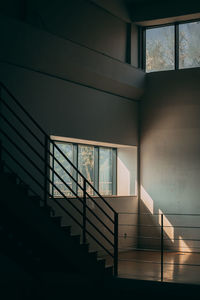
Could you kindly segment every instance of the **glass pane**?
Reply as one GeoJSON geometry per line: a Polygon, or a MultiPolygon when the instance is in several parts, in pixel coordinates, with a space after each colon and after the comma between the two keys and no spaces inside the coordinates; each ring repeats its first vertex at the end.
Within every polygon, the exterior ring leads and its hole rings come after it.
{"type": "MultiPolygon", "coordinates": [[[[71,189],[72,187],[72,180],[70,177],[56,161],[54,159],[54,169],[58,174],[71,189]]],[[[64,154],[73,162],[73,145],[68,143],[57,143],[57,145],[64,154]]],[[[55,148],[55,152],[54,154],[57,159],[65,168],[71,175],[72,173],[72,168],[71,166],[59,151],[55,148]]],[[[54,184],[67,196],[72,196],[72,193],[62,181],[54,174],[54,184]]],[[[62,196],[56,188],[54,186],[54,196],[62,196]]]]}
{"type": "Polygon", "coordinates": [[[174,26],[167,26],[165,27],[155,28],[146,30],[146,71],[149,72],[167,70],[173,70],[174,68],[174,26]]]}
{"type": "Polygon", "coordinates": [[[113,187],[112,178],[112,149],[106,148],[100,148],[99,151],[99,190],[102,195],[112,195],[112,185],[113,187]]]}
{"type": "MultiPolygon", "coordinates": [[[[78,146],[78,168],[79,170],[86,178],[93,186],[94,184],[94,148],[93,146],[79,145],[78,146]]],[[[91,189],[88,185],[87,188],[87,192],[91,195],[93,195],[93,189],[91,189]]],[[[83,187],[83,181],[81,177],[79,176],[79,182],[83,187]]],[[[82,195],[82,193],[80,189],[79,191],[79,195],[82,195]]]]}
{"type": "Polygon", "coordinates": [[[179,68],[200,67],[200,22],[191,22],[193,23],[188,23],[179,25],[179,68]]]}

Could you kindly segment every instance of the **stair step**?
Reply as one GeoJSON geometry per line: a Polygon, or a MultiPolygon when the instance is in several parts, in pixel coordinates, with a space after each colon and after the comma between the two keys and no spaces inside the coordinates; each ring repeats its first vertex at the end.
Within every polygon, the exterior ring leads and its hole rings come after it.
{"type": "Polygon", "coordinates": [[[105,268],[106,260],[104,259],[97,259],[98,264],[105,268]]]}
{"type": "Polygon", "coordinates": [[[105,271],[106,275],[113,276],[113,266],[106,266],[105,271]]]}
{"type": "Polygon", "coordinates": [[[51,218],[56,225],[61,226],[61,219],[63,219],[59,216],[52,216],[51,218]]]}
{"type": "Polygon", "coordinates": [[[63,226],[61,227],[66,234],[69,235],[71,234],[71,226],[63,226]]]}
{"type": "Polygon", "coordinates": [[[80,235],[71,235],[71,236],[76,243],[79,244],[80,244],[80,235]]]}
{"type": "Polygon", "coordinates": [[[7,173],[7,175],[6,173],[7,177],[11,182],[16,184],[17,182],[17,175],[14,173],[7,173]]]}
{"type": "Polygon", "coordinates": [[[49,206],[42,206],[44,207],[40,207],[41,211],[45,212],[43,213],[49,216],[51,216],[51,214],[52,208],[49,206]]]}
{"type": "Polygon", "coordinates": [[[22,182],[21,181],[18,185],[22,191],[25,195],[28,195],[29,187],[28,185],[22,182]]]}
{"type": "Polygon", "coordinates": [[[89,244],[80,244],[80,247],[84,250],[82,251],[89,252],[89,244]]]}
{"type": "Polygon", "coordinates": [[[5,171],[5,162],[2,160],[0,163],[0,171],[3,172],[5,171]]]}
{"type": "Polygon", "coordinates": [[[96,251],[92,252],[89,252],[90,257],[91,257],[96,260],[97,260],[98,252],[96,251]]]}
{"type": "Polygon", "coordinates": [[[40,206],[41,202],[41,198],[40,197],[35,195],[32,195],[28,197],[33,201],[34,205],[35,204],[39,206],[40,206]]]}

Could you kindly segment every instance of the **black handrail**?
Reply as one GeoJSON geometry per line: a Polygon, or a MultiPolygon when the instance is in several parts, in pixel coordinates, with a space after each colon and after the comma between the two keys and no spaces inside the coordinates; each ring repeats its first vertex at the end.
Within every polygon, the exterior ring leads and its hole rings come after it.
{"type": "Polygon", "coordinates": [[[117,275],[118,255],[118,215],[112,207],[93,186],[89,181],[68,158],[57,145],[54,140],[51,139],[43,129],[26,110],[21,104],[2,82],[0,82],[0,88],[2,87],[15,103],[42,134],[45,142],[43,143],[36,135],[8,104],[5,100],[0,97],[1,101],[5,106],[44,149],[44,158],[8,120],[1,112],[0,116],[9,126],[23,141],[45,164],[44,173],[17,144],[0,128],[0,131],[6,138],[31,164],[42,176],[44,179],[44,186],[29,172],[26,169],[3,145],[2,148],[22,169],[44,192],[44,203],[46,204],[45,198],[47,194],[66,212],[83,230],[83,236],[86,233],[110,255],[114,260],[114,274],[117,275]],[[78,211],[83,218],[83,225],[58,202],[50,193],[47,187],[47,182],[51,184],[57,190],[60,195],[70,203],[72,207],[78,211]],[[62,178],[48,162],[47,154],[55,160],[83,192],[84,198],[82,199],[62,178]],[[76,206],[56,185],[48,176],[47,171],[48,169],[52,171],[53,175],[55,174],[66,188],[70,190],[75,197],[83,204],[83,214],[76,206]],[[53,145],[73,168],[76,172],[83,180],[84,186],[82,187],[76,179],[70,173],[51,152],[48,147],[48,143],[53,145]],[[114,232],[101,220],[87,204],[86,197],[90,198],[93,202],[114,225],[114,232]],[[86,215],[86,208],[114,237],[114,245],[102,232],[86,215]],[[92,234],[86,229],[86,221],[114,248],[114,255],[92,234]],[[86,183],[114,214],[114,221],[109,215],[93,198],[86,190],[86,183]]]}
{"type": "MultiPolygon", "coordinates": [[[[10,137],[0,128],[0,131],[20,152],[35,168],[40,174],[44,176],[44,174],[39,168],[30,158],[10,137]]],[[[110,233],[114,235],[114,234],[105,223],[103,223],[101,219],[92,211],[90,207],[87,206],[87,204],[85,204],[86,207],[97,219],[110,233]]],[[[86,218],[87,220],[100,234],[113,246],[112,244],[104,234],[100,231],[99,230],[90,220],[86,218]]],[[[72,192],[76,195],[76,194],[70,186],[66,183],[65,182],[55,170],[54,172],[56,175],[70,190],[72,192]]],[[[77,199],[83,203],[82,199],[78,196],[77,195],[77,199]]],[[[49,164],[48,166],[52,171],[53,169],[49,164]]],[[[77,207],[75,205],[74,208],[78,211],[77,207]]],[[[35,153],[37,153],[39,155],[36,150],[35,153]]],[[[42,159],[42,156],[39,157],[42,159]]],[[[50,183],[52,184],[52,180],[50,183]]],[[[67,199],[66,196],[65,198],[67,199]]],[[[48,180],[49,182],[49,179],[48,180]]]]}
{"type": "MultiPolygon", "coordinates": [[[[3,145],[1,146],[8,155],[26,172],[27,176],[28,175],[43,189],[43,187],[24,167],[14,158],[6,148],[3,145]]],[[[58,191],[64,198],[66,198],[73,207],[75,209],[79,212],[80,215],[82,215],[82,213],[70,200],[71,199],[67,199],[62,191],[49,179],[49,181],[58,191]]],[[[86,216],[86,219],[90,225],[91,225],[95,228],[98,233],[100,233],[103,238],[113,247],[115,246],[110,242],[110,240],[94,225],[86,216]]],[[[49,192],[47,193],[50,195],[52,195],[49,192]]],[[[80,225],[80,223],[76,223],[79,225],[80,225]]],[[[1,128],[0,131],[2,131],[1,128]]],[[[42,172],[41,169],[40,171],[42,172]]],[[[74,216],[73,219],[74,221],[74,216]]],[[[70,215],[71,217],[71,214],[70,215]]],[[[82,225],[81,226],[82,228],[82,225]]],[[[96,241],[96,238],[95,239],[96,241]]]]}
{"type": "MultiPolygon", "coordinates": [[[[17,130],[0,112],[0,118],[1,116],[4,120],[13,130],[24,142],[42,161],[44,160],[43,158],[31,144],[27,142],[27,141],[17,130]]],[[[0,130],[4,135],[22,154],[32,163],[31,161],[22,150],[20,150],[18,146],[12,140],[1,128],[0,130]]],[[[103,222],[102,221],[86,204],[86,207],[109,232],[114,235],[114,234],[107,225],[103,222]]],[[[72,192],[73,192],[75,196],[76,194],[70,187],[67,183],[64,182],[64,181],[56,171],[54,171],[58,177],[71,191],[72,192]]],[[[53,170],[53,169],[48,163],[47,165],[48,167],[53,170]]],[[[83,190],[82,186],[78,184],[79,187],[83,190]]],[[[77,196],[78,200],[81,200],[81,198],[77,196]]],[[[113,220],[108,216],[111,220],[113,223],[113,220]]],[[[58,161],[61,166],[63,165],[58,161]]],[[[64,167],[64,171],[65,169],[68,174],[68,172],[64,167]]],[[[50,151],[49,153],[51,155],[52,155],[50,151]]],[[[34,164],[35,168],[37,167],[34,164]]],[[[97,206],[101,208],[99,205],[97,206]]],[[[56,157],[55,160],[57,161],[56,157]]],[[[44,175],[43,172],[42,175],[44,175]]],[[[69,174],[71,175],[70,172],[69,174]]],[[[73,179],[75,180],[74,177],[73,179]]]]}

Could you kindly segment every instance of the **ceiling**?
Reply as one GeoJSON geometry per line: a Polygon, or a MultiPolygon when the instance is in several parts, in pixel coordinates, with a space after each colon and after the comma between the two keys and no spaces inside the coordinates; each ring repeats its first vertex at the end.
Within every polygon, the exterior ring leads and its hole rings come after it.
{"type": "Polygon", "coordinates": [[[142,25],[149,21],[170,18],[175,17],[179,17],[186,15],[190,15],[189,19],[190,18],[200,18],[200,0],[140,0],[92,0],[93,2],[107,10],[111,13],[125,20],[125,21],[138,23],[142,25]],[[196,14],[193,16],[191,15],[196,14]]]}
{"type": "Polygon", "coordinates": [[[200,1],[192,0],[124,0],[128,10],[130,11],[131,19],[132,21],[139,22],[148,20],[152,20],[171,17],[180,16],[191,14],[200,13],[200,1]]]}

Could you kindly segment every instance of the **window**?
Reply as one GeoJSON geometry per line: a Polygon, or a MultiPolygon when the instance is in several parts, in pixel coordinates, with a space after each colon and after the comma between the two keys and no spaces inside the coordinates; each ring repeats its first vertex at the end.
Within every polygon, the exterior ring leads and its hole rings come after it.
{"type": "Polygon", "coordinates": [[[200,67],[200,22],[194,22],[192,23],[188,23],[179,25],[179,67],[180,69],[185,68],[196,67],[200,67]]]}
{"type": "Polygon", "coordinates": [[[188,22],[186,23],[176,24],[168,26],[156,27],[147,28],[143,31],[145,44],[144,63],[147,72],[170,70],[187,68],[200,67],[200,22],[188,22]]]}
{"type": "MultiPolygon", "coordinates": [[[[65,142],[56,142],[56,144],[85,177],[102,195],[116,195],[116,169],[117,149],[115,148],[102,147],[89,145],[77,144],[65,142]]],[[[82,196],[83,193],[80,187],[78,189],[76,184],[70,176],[66,173],[55,159],[52,162],[52,167],[64,181],[68,184],[71,189],[67,188],[57,176],[52,174],[52,180],[57,187],[67,196],[73,196],[72,190],[82,196]]],[[[81,176],[77,176],[77,173],[71,166],[58,150],[54,146],[53,152],[55,157],[76,180],[78,180],[79,184],[83,187],[83,180],[81,176]]],[[[52,194],[57,197],[61,196],[59,192],[54,188],[52,186],[52,194]]],[[[87,191],[90,195],[94,195],[93,189],[87,184],[87,191]]]]}
{"type": "Polygon", "coordinates": [[[116,149],[114,152],[112,148],[104,148],[100,147],[99,150],[99,190],[101,194],[106,195],[116,194],[115,188],[116,176],[116,149]]]}
{"type": "Polygon", "coordinates": [[[167,70],[173,70],[174,68],[174,30],[173,26],[168,26],[164,27],[160,27],[158,28],[148,29],[146,31],[146,71],[149,72],[167,70]]]}

